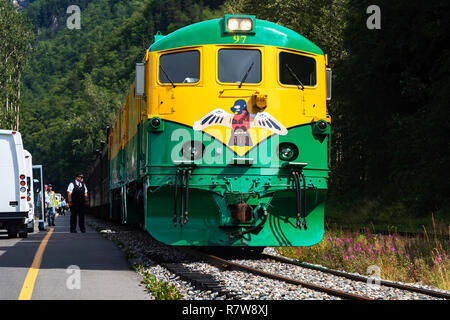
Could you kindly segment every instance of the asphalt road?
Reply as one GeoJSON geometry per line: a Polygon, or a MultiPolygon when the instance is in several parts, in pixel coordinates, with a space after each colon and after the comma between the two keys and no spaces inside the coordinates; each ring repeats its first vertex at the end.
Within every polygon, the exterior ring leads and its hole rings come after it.
{"type": "Polygon", "coordinates": [[[36,231],[25,238],[8,239],[6,232],[0,231],[0,300],[18,300],[28,290],[32,300],[130,300],[149,300],[149,296],[140,285],[140,280],[138,274],[132,270],[122,251],[90,227],[86,226],[87,233],[69,233],[69,215],[56,217],[56,225],[49,236],[50,231],[36,231]],[[38,258],[39,252],[43,251],[41,262],[38,258]]]}

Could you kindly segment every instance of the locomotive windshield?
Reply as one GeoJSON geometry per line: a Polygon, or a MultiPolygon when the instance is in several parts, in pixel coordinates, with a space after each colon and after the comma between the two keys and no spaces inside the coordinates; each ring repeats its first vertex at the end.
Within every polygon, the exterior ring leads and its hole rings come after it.
{"type": "Polygon", "coordinates": [[[312,58],[297,54],[294,54],[286,52],[281,52],[279,56],[279,68],[280,72],[279,77],[281,83],[289,85],[298,85],[300,80],[301,84],[305,86],[316,86],[316,64],[314,59],[312,58]]]}
{"type": "Polygon", "coordinates": [[[200,55],[199,51],[193,50],[191,51],[187,51],[165,54],[160,57],[160,70],[164,72],[159,72],[159,81],[162,83],[172,83],[172,81],[175,83],[195,83],[199,81],[200,73],[200,55]]]}
{"type": "Polygon", "coordinates": [[[218,78],[220,82],[227,83],[257,83],[261,82],[261,53],[259,50],[245,49],[220,49],[218,55],[218,78]],[[246,73],[248,77],[245,77],[246,73]]]}

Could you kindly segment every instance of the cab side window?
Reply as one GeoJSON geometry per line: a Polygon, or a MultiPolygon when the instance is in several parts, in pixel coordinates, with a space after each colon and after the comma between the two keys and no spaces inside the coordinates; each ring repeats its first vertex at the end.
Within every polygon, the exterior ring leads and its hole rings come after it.
{"type": "Polygon", "coordinates": [[[295,75],[299,79],[304,86],[315,86],[317,82],[316,77],[316,64],[315,59],[305,56],[299,54],[295,54],[286,52],[281,52],[279,55],[279,79],[282,84],[289,85],[298,85],[298,81],[295,79],[295,75]]]}

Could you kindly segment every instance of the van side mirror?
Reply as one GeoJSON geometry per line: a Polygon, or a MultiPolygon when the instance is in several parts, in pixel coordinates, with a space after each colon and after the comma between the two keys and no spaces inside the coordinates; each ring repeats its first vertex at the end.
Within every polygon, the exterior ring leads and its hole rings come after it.
{"type": "Polygon", "coordinates": [[[326,100],[329,101],[331,100],[332,92],[332,72],[331,68],[326,68],[326,93],[327,95],[326,100]]]}
{"type": "Polygon", "coordinates": [[[136,84],[135,95],[138,96],[144,96],[145,94],[145,63],[137,63],[136,66],[136,84]]]}

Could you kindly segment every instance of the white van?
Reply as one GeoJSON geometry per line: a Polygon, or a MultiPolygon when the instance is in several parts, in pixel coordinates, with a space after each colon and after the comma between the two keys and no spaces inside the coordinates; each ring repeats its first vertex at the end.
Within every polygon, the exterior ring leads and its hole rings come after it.
{"type": "Polygon", "coordinates": [[[35,215],[34,204],[34,192],[33,187],[34,183],[32,183],[33,179],[33,174],[32,155],[28,151],[24,149],[24,153],[26,169],[27,191],[27,199],[29,207],[29,212],[28,219],[26,219],[25,224],[27,224],[27,229],[29,233],[35,232],[34,231],[34,219],[35,215]]]}
{"type": "Polygon", "coordinates": [[[18,131],[4,130],[0,130],[0,222],[0,229],[7,229],[8,237],[16,237],[18,233],[20,237],[26,238],[28,234],[26,222],[29,216],[29,207],[27,199],[27,193],[28,191],[25,160],[21,135],[18,131]]]}

